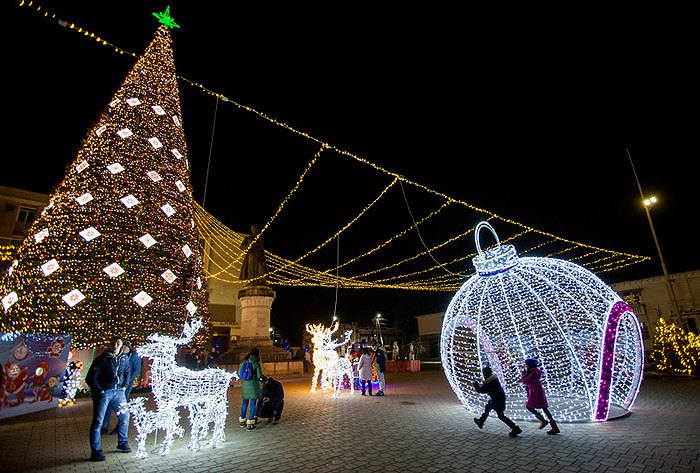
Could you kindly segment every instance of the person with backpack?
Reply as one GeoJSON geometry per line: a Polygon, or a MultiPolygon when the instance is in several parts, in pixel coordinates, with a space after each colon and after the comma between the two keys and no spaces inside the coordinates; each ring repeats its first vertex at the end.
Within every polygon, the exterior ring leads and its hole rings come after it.
{"type": "Polygon", "coordinates": [[[261,393],[260,380],[263,376],[261,367],[259,349],[254,347],[250,353],[246,355],[238,370],[238,375],[242,383],[242,401],[241,414],[239,418],[239,423],[242,428],[246,427],[248,432],[257,429],[256,420],[256,404],[261,397],[261,393]],[[246,413],[249,415],[246,421],[246,413]]]}
{"type": "Polygon", "coordinates": [[[498,418],[510,428],[509,436],[515,437],[523,431],[510,419],[504,413],[506,406],[506,394],[497,376],[492,373],[492,369],[488,366],[483,366],[482,371],[484,378],[483,384],[474,380],[474,387],[477,392],[488,394],[490,398],[486,405],[483,413],[480,418],[473,419],[477,426],[482,429],[485,422],[488,417],[491,410],[496,411],[498,418]]]}

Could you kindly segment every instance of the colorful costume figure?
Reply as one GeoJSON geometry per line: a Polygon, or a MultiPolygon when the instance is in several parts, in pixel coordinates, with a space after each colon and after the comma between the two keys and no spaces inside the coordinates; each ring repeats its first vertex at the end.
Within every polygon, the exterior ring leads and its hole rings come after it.
{"type": "Polygon", "coordinates": [[[4,375],[4,385],[1,393],[0,394],[0,408],[5,406],[14,407],[24,402],[26,382],[28,378],[28,371],[26,366],[20,366],[15,363],[7,361],[3,367],[4,375]],[[15,400],[10,403],[9,400],[10,395],[15,395],[15,400]]]}

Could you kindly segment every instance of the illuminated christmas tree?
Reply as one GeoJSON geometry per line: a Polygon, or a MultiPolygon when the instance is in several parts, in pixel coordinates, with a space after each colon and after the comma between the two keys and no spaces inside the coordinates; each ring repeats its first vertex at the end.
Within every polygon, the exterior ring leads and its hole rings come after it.
{"type": "Polygon", "coordinates": [[[138,344],[152,333],[179,335],[187,317],[207,315],[207,297],[202,265],[198,232],[195,226],[187,147],[184,132],[169,26],[178,26],[159,17],[162,23],[150,45],[136,64],[88,134],[80,151],[40,217],[36,219],[13,264],[0,285],[3,310],[0,314],[0,332],[45,333],[72,333],[75,349],[99,346],[112,335],[119,334],[138,344]]]}
{"type": "Polygon", "coordinates": [[[674,323],[668,323],[661,317],[656,327],[656,334],[654,340],[654,350],[651,357],[658,370],[673,373],[677,373],[691,375],[696,375],[700,374],[700,336],[684,330],[674,323]]]}

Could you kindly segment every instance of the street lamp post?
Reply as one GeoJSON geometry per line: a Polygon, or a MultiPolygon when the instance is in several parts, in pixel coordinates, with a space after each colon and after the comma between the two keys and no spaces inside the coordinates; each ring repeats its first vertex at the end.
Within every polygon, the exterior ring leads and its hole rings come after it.
{"type": "Polygon", "coordinates": [[[383,346],[383,338],[381,332],[381,326],[380,321],[381,317],[381,313],[377,313],[375,318],[375,322],[379,336],[381,345],[383,346]]]}
{"type": "Polygon", "coordinates": [[[652,219],[650,210],[657,201],[657,197],[653,196],[646,198],[645,197],[628,148],[626,150],[627,154],[633,171],[638,188],[654,240],[663,272],[677,315],[679,324],[682,326],[682,320],[679,306],[669,275],[661,250],[660,246],[652,219]]]}

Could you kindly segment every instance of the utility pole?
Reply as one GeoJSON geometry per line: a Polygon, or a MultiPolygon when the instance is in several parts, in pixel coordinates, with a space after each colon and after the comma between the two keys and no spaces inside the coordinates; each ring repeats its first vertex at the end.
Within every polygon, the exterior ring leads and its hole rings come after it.
{"type": "Polygon", "coordinates": [[[656,201],[656,197],[652,197],[649,199],[645,198],[641,185],[628,148],[625,148],[634,174],[634,175],[650,227],[654,240],[663,272],[671,298],[675,308],[679,324],[682,328],[682,320],[679,306],[669,275],[661,250],[659,242],[656,234],[651,215],[650,210],[656,201]]]}

